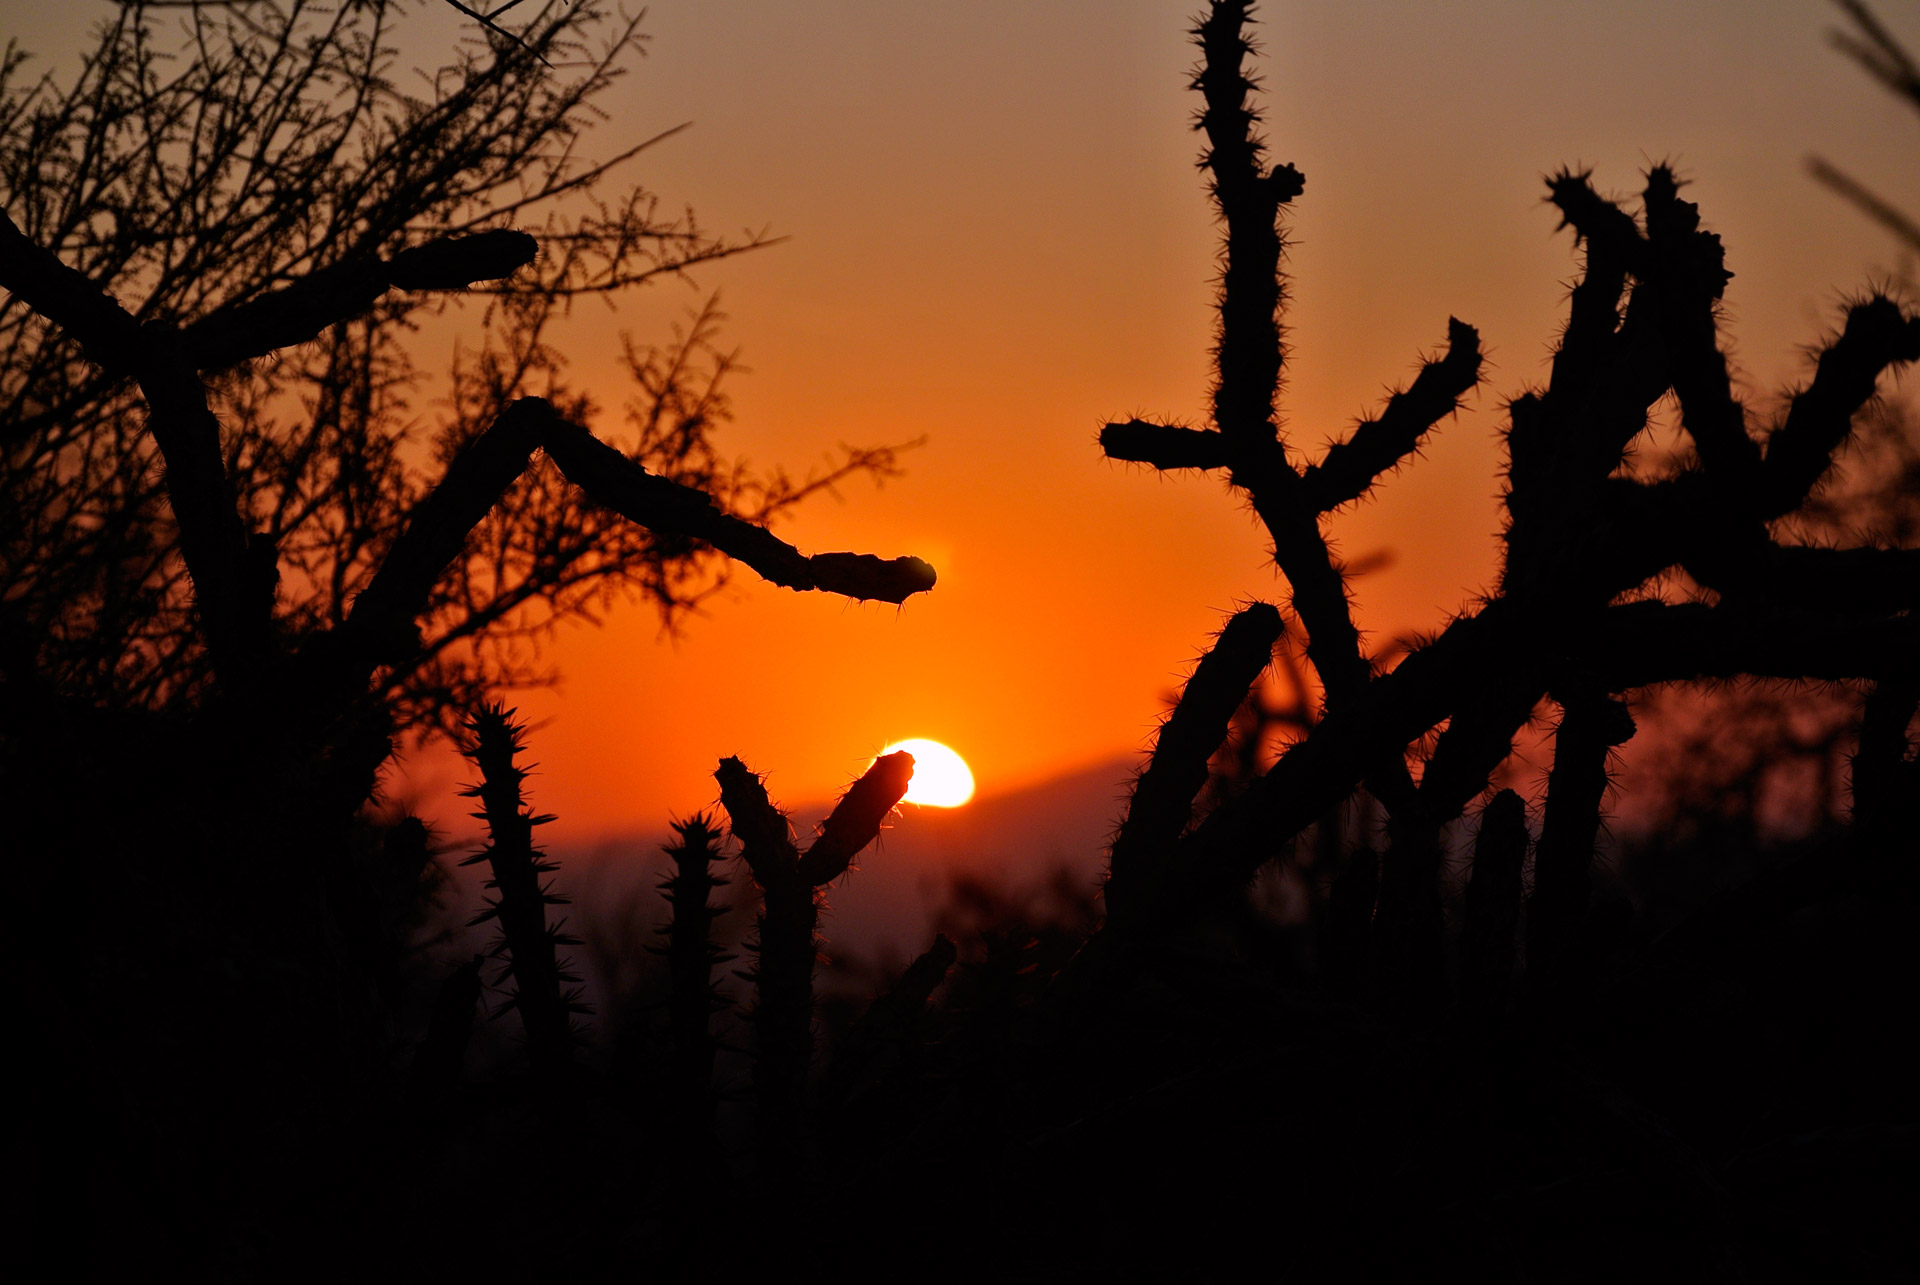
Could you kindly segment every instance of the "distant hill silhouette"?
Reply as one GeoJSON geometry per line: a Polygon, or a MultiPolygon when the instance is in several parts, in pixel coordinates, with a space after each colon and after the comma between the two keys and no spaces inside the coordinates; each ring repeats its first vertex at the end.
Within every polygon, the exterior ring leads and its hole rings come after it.
{"type": "MultiPolygon", "coordinates": [[[[1139,760],[1130,754],[1008,792],[980,794],[968,805],[952,809],[904,805],[879,841],[831,891],[830,911],[821,924],[829,957],[855,956],[883,964],[900,965],[924,948],[933,931],[931,913],[957,875],[980,876],[1016,894],[1045,886],[1062,867],[1089,891],[1096,887],[1108,843],[1139,760]]],[[[651,920],[665,917],[665,908],[651,892],[666,864],[661,848],[671,837],[663,821],[661,828],[551,849],[562,865],[560,878],[583,913],[620,905],[639,892],[638,913],[651,920]]],[[[798,835],[809,836],[832,805],[823,801],[794,808],[793,819],[798,835]]]]}

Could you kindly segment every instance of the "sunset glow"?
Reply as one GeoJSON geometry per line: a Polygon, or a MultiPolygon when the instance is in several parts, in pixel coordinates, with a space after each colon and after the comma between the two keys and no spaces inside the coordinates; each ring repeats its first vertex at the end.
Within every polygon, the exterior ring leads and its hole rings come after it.
{"type": "Polygon", "coordinates": [[[975,791],[974,777],[965,761],[952,749],[936,741],[917,737],[886,746],[883,754],[904,750],[914,756],[915,767],[911,785],[903,801],[926,806],[957,807],[969,802],[975,791]]]}

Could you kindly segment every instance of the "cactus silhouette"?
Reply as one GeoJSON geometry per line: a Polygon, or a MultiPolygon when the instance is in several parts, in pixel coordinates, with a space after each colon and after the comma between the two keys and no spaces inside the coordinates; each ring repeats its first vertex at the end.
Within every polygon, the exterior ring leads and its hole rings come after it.
{"type": "MultiPolygon", "coordinates": [[[[1621,694],[1652,684],[1741,675],[1828,679],[1910,673],[1919,648],[1908,551],[1780,544],[1767,526],[1799,509],[1827,474],[1882,373],[1920,359],[1920,320],[1880,294],[1856,302],[1785,413],[1759,438],[1733,386],[1718,335],[1726,255],[1666,165],[1650,166],[1637,214],[1598,194],[1586,172],[1560,171],[1547,194],[1586,257],[1546,386],[1510,400],[1503,564],[1495,591],[1386,672],[1359,647],[1346,575],[1327,545],[1323,520],[1400,466],[1479,381],[1482,363],[1475,329],[1452,318],[1445,347],[1406,388],[1309,464],[1279,429],[1277,399],[1284,367],[1284,216],[1307,189],[1298,169],[1267,163],[1245,70],[1251,5],[1215,0],[1197,28],[1203,164],[1224,235],[1212,424],[1204,429],[1132,419],[1101,431],[1105,455],[1166,470],[1220,470],[1261,520],[1322,694],[1321,707],[1273,769],[1189,827],[1187,777],[1152,766],[1142,774],[1112,856],[1106,922],[1062,978],[1069,991],[1134,968],[1160,932],[1198,902],[1232,894],[1273,854],[1363,786],[1389,817],[1374,913],[1361,925],[1362,861],[1355,861],[1329,921],[1328,963],[1351,994],[1358,978],[1352,934],[1368,933],[1372,998],[1403,1013],[1433,1013],[1444,1003],[1441,889],[1446,828],[1482,793],[1539,704],[1553,696],[1565,711],[1547,798],[1527,956],[1551,990],[1576,974],[1584,957],[1591,864],[1610,748],[1632,733],[1621,694]],[[1672,395],[1699,462],[1674,477],[1644,482],[1616,472],[1655,403],[1672,395]],[[1676,568],[1718,595],[1712,603],[1622,599],[1676,568]],[[1141,866],[1153,872],[1154,895],[1135,896],[1141,866]],[[1156,835],[1151,863],[1136,850],[1156,835]]],[[[1186,698],[1161,740],[1218,746],[1230,714],[1186,698]]],[[[1473,986],[1484,989],[1499,966],[1489,938],[1476,937],[1473,986]]],[[[1494,848],[1508,862],[1514,834],[1502,803],[1494,848]]],[[[1475,904],[1504,904],[1505,864],[1475,904]]],[[[1231,653],[1229,625],[1202,670],[1231,653]]]]}
{"type": "Polygon", "coordinates": [[[802,1119],[813,1052],[813,973],[818,946],[816,931],[823,887],[846,872],[856,854],[877,837],[882,823],[907,791],[914,767],[911,753],[900,751],[880,757],[846,792],[804,854],[794,842],[788,817],[770,801],[762,779],[737,758],[724,758],[715,773],[732,833],[763,897],[752,973],[756,997],[755,1027],[759,1037],[756,1085],[763,1156],[775,1181],[793,1175],[800,1165],[802,1119]]]}
{"type": "Polygon", "coordinates": [[[732,958],[709,940],[712,924],[727,908],[714,906],[709,898],[729,881],[712,869],[720,857],[721,833],[707,813],[673,823],[677,841],[663,849],[673,862],[671,871],[659,887],[672,912],[664,930],[670,985],[669,1006],[672,1068],[669,1079],[680,1162],[692,1172],[705,1170],[713,1143],[713,1079],[715,1044],[711,1028],[713,1014],[725,1004],[716,992],[712,974],[715,966],[732,958]]]}
{"type": "Polygon", "coordinates": [[[413,652],[423,604],[541,451],[567,487],[665,539],[728,552],[778,584],[895,602],[933,583],[924,562],[802,552],[591,435],[558,400],[517,399],[458,445],[330,621],[284,631],[273,613],[280,550],[249,526],[208,401],[211,380],[381,307],[392,291],[448,291],[519,270],[539,247],[511,229],[372,248],[170,326],[133,314],[0,216],[0,283],[148,404],[210,661],[207,702],[179,720],[89,718],[75,731],[25,639],[1,627],[0,762],[17,794],[26,905],[96,909],[65,922],[89,967],[66,970],[66,941],[33,942],[28,1002],[64,1100],[44,1113],[40,1198],[62,1247],[98,1243],[199,1276],[290,1276],[390,1260],[435,1278],[654,1268],[657,1275],[935,1276],[1210,1277],[1274,1257],[1305,1278],[1900,1277],[1894,1173],[1912,1149],[1902,983],[1915,974],[1912,733],[1920,698],[1920,560],[1912,549],[1795,536],[1828,479],[1882,377],[1920,359],[1920,318],[1881,293],[1854,300],[1799,391],[1769,423],[1737,395],[1721,334],[1727,256],[1666,165],[1650,165],[1635,202],[1604,197],[1586,172],[1561,171],[1546,186],[1581,259],[1546,379],[1507,400],[1500,572],[1485,596],[1408,649],[1368,651],[1328,522],[1403,466],[1481,380],[1480,336],[1458,319],[1409,385],[1315,457],[1283,415],[1286,220],[1307,182],[1257,137],[1248,4],[1216,0],[1198,24],[1203,165],[1224,241],[1208,425],[1109,423],[1099,438],[1109,459],[1221,473],[1269,539],[1285,593],[1239,603],[1192,670],[1132,786],[1099,896],[1065,875],[1031,898],[957,866],[930,944],[861,1015],[816,1001],[825,891],[877,837],[914,774],[908,753],[877,758],[803,843],[757,773],[730,756],[714,772],[728,831],[757,893],[747,1014],[729,1006],[719,812],[674,821],[659,887],[670,917],[650,936],[628,911],[585,916],[592,960],[636,1002],[587,1012],[528,787],[527,730],[502,704],[461,701],[485,841],[487,954],[449,962],[426,916],[437,871],[426,826],[359,809],[398,729],[374,676],[413,652]],[[1655,848],[1642,861],[1758,874],[1628,925],[1601,856],[1615,751],[1634,737],[1644,689],[1748,677],[1860,686],[1859,742],[1823,741],[1835,774],[1848,751],[1853,814],[1791,851],[1655,848]],[[58,758],[124,735],[131,763],[111,834],[140,857],[94,885],[61,883],[102,855],[63,835],[58,758]],[[1660,402],[1675,404],[1692,454],[1663,478],[1623,466],[1660,402]],[[492,1057],[474,1020],[491,981],[524,1026],[525,1059],[492,1057]],[[385,986],[398,995],[348,1046],[332,1013],[385,986]],[[193,801],[212,764],[230,769],[231,817],[193,801]],[[1288,912],[1257,921],[1252,879],[1288,912]],[[1462,888],[1447,848],[1472,833],[1462,888]],[[751,1101],[731,1090],[751,1053],[751,1101]]]}
{"type": "Polygon", "coordinates": [[[560,962],[559,947],[580,944],[563,930],[564,921],[548,924],[547,907],[567,903],[544,878],[559,867],[533,844],[533,830],[555,818],[530,812],[521,790],[528,771],[517,762],[524,748],[525,727],[498,704],[484,707],[470,719],[467,754],[481,771],[481,780],[462,793],[480,799],[481,809],[473,815],[487,822],[489,843],[460,864],[488,863],[492,876],[485,886],[497,894],[470,924],[497,921],[500,936],[493,953],[505,962],[495,985],[511,982],[512,994],[495,1015],[517,1009],[524,1026],[529,1057],[536,1074],[548,1077],[567,1065],[575,1040],[571,1014],[586,1011],[580,1000],[579,978],[560,962]]]}

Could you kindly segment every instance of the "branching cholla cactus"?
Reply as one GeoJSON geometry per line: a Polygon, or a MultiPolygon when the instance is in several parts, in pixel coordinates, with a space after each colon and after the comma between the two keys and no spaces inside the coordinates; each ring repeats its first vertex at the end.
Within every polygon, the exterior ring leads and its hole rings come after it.
{"type": "Polygon", "coordinates": [[[771,802],[762,780],[737,758],[723,758],[715,774],[734,838],[763,896],[754,969],[758,1047],[756,1077],[763,1150],[770,1172],[785,1172],[793,1166],[813,1049],[813,970],[818,948],[816,929],[823,887],[846,872],[857,853],[877,837],[882,823],[906,793],[913,772],[913,756],[901,751],[880,757],[843,796],[804,855],[795,844],[787,816],[771,802]]]}
{"type": "MultiPolygon", "coordinates": [[[[1536,966],[1555,983],[1580,976],[1588,931],[1589,870],[1606,784],[1606,753],[1633,732],[1620,695],[1651,684],[1742,675],[1876,680],[1904,694],[1920,653],[1920,551],[1780,544],[1769,527],[1798,510],[1828,472],[1883,371],[1920,359],[1920,322],[1882,295],[1856,302],[1784,415],[1759,437],[1733,388],[1717,331],[1725,255],[1664,164],[1650,168],[1637,214],[1600,195],[1584,172],[1555,175],[1548,194],[1586,254],[1547,386],[1509,402],[1506,551],[1497,590],[1384,674],[1358,646],[1342,567],[1329,552],[1321,521],[1408,458],[1481,375],[1476,331],[1451,320],[1446,352],[1317,462],[1301,462],[1277,428],[1275,400],[1284,363],[1280,215],[1305,189],[1297,169],[1266,165],[1244,71],[1250,4],[1215,0],[1197,32],[1207,168],[1226,239],[1212,425],[1203,429],[1130,420],[1102,431],[1106,455],[1163,469],[1222,470],[1264,523],[1324,696],[1318,719],[1267,774],[1188,829],[1182,776],[1159,773],[1160,754],[1190,740],[1219,742],[1224,716],[1203,734],[1177,716],[1164,729],[1113,854],[1106,924],[1069,971],[1075,984],[1141,963],[1157,929],[1197,899],[1231,894],[1275,852],[1363,785],[1389,816],[1369,953],[1379,999],[1423,1012],[1441,1001],[1441,831],[1483,793],[1520,729],[1546,699],[1562,710],[1528,945],[1536,966]],[[1637,481],[1619,468],[1654,404],[1672,395],[1698,461],[1664,480],[1637,481]],[[1673,605],[1647,593],[1653,582],[1679,570],[1714,596],[1673,605]]],[[[1480,895],[1468,977],[1480,989],[1502,970],[1493,934],[1512,931],[1517,800],[1501,800],[1482,833],[1496,867],[1480,895]]],[[[1890,694],[1859,793],[1870,809],[1880,777],[1898,775],[1912,701],[1890,694]]],[[[1372,886],[1357,862],[1337,922],[1351,930],[1355,896],[1372,886]]],[[[1240,645],[1231,625],[1215,648],[1224,657],[1240,645]]],[[[1356,959],[1336,950],[1351,982],[1356,959]]]]}
{"type": "Polygon", "coordinates": [[[496,985],[512,982],[513,994],[499,1012],[517,1008],[524,1026],[530,1060],[536,1075],[549,1075],[566,1064],[574,1043],[571,1014],[586,1011],[580,1000],[579,978],[561,964],[557,947],[580,943],[562,931],[562,923],[547,923],[547,906],[567,903],[543,878],[558,868],[532,842],[533,829],[554,819],[530,813],[521,790],[528,771],[516,761],[524,746],[524,726],[497,704],[476,712],[469,725],[471,740],[466,752],[479,768],[483,779],[462,792],[481,801],[481,810],[473,815],[486,821],[491,841],[461,865],[487,861],[493,874],[486,886],[497,894],[471,923],[497,920],[501,934],[492,954],[506,961],[496,985]]]}

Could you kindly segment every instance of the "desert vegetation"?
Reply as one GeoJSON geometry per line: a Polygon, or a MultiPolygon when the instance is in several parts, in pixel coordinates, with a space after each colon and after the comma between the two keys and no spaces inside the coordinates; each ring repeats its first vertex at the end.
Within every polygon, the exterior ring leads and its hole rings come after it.
{"type": "MultiPolygon", "coordinates": [[[[382,5],[194,8],[195,57],[154,59],[152,13],[127,3],[74,85],[8,83],[0,120],[0,430],[5,433],[0,746],[24,888],[39,1228],[86,1268],[273,1279],[319,1271],[636,1271],[690,1281],[737,1271],[1138,1279],[1256,1258],[1264,1271],[1394,1277],[1454,1269],[1488,1279],[1897,1279],[1915,1128],[1901,1035],[1914,963],[1918,550],[1910,434],[1879,395],[1920,353],[1920,317],[1887,293],[1856,297],[1782,413],[1768,420],[1735,394],[1720,311],[1730,255],[1667,165],[1651,164],[1630,201],[1574,169],[1546,185],[1579,262],[1547,382],[1505,392],[1503,562],[1487,595],[1403,654],[1369,654],[1327,520],[1380,485],[1418,486],[1418,451],[1487,375],[1474,326],[1448,317],[1416,378],[1316,459],[1283,426],[1287,215],[1310,185],[1262,143],[1245,0],[1214,0],[1194,31],[1205,175],[1223,234],[1210,420],[1109,423],[1100,450],[1149,471],[1215,473],[1258,517],[1280,578],[1225,620],[1159,729],[1114,833],[1098,904],[1023,916],[976,888],[889,987],[845,1022],[820,1018],[818,914],[910,785],[910,754],[877,758],[806,837],[739,757],[715,764],[714,810],[679,817],[648,931],[585,942],[541,849],[532,738],[498,694],[537,675],[520,643],[622,588],[677,611],[734,561],[781,587],[900,604],[935,583],[921,559],[794,549],[768,524],[838,475],[893,471],[892,450],[851,451],[841,472],[800,482],[726,466],[709,434],[726,409],[710,311],[670,346],[629,352],[643,407],[624,435],[600,430],[543,335],[571,296],[624,289],[741,248],[633,193],[612,199],[573,143],[634,33],[585,4],[557,10],[449,68],[430,102],[387,96],[382,5]],[[1849,814],[1773,859],[1756,827],[1679,826],[1611,871],[1595,864],[1617,756],[1657,698],[1761,680],[1764,700],[1823,702],[1817,754],[1844,769],[1849,814]],[[482,955],[420,949],[447,884],[426,827],[369,805],[396,738],[438,730],[460,742],[485,830],[482,955]],[[486,335],[421,466],[398,415],[412,371],[407,320],[450,297],[486,335]],[[1628,457],[1661,403],[1676,405],[1689,449],[1665,472],[1628,457]],[[1263,917],[1247,888],[1278,867],[1307,888],[1304,924],[1263,917]],[[1501,772],[1522,735],[1552,745],[1538,798],[1509,789],[1501,772]],[[596,1013],[579,989],[588,963],[643,979],[596,1013]],[[1261,676],[1286,665],[1297,702],[1273,708],[1261,676]],[[1670,892],[1716,861],[1742,876],[1670,892]],[[1872,466],[1832,483],[1846,450],[1872,466]]],[[[1910,63],[1866,15],[1855,56],[1910,93],[1910,63]]],[[[1755,776],[1736,776],[1719,819],[1751,819],[1755,776]]]]}

